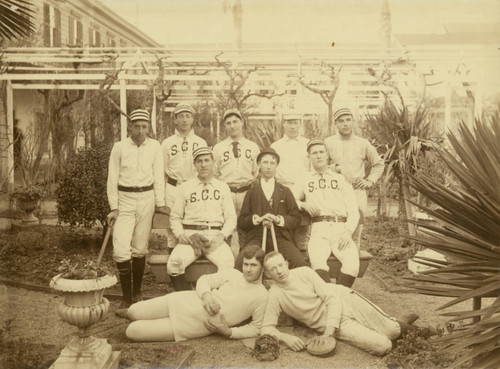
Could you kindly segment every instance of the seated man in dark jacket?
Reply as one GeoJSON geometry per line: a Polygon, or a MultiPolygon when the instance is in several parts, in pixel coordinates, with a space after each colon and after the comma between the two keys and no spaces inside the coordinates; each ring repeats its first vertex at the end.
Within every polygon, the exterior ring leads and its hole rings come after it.
{"type": "MultiPolygon", "coordinates": [[[[272,149],[265,149],[256,157],[260,170],[260,177],[254,183],[251,189],[246,194],[238,220],[238,228],[246,232],[246,242],[244,247],[251,245],[262,245],[263,227],[274,225],[278,250],[289,263],[290,268],[294,268],[307,265],[305,258],[293,242],[293,231],[300,223],[299,211],[291,190],[275,181],[275,173],[280,160],[279,155],[272,149]]],[[[267,231],[266,253],[273,250],[271,231],[267,231]]],[[[236,261],[236,268],[241,270],[242,261],[240,257],[236,261]]]]}

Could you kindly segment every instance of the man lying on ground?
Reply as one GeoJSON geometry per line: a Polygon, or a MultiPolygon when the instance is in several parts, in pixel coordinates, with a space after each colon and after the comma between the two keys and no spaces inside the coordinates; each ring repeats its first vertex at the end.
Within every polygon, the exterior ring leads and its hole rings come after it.
{"type": "Polygon", "coordinates": [[[320,332],[325,336],[331,336],[376,355],[384,355],[392,349],[392,341],[410,331],[418,328],[411,325],[419,316],[411,314],[399,321],[387,315],[378,307],[356,292],[344,286],[326,283],[310,267],[302,267],[289,270],[288,264],[279,252],[271,252],[264,257],[264,264],[265,272],[274,282],[269,291],[268,301],[261,332],[263,334],[269,334],[283,342],[294,351],[299,351],[307,347],[300,337],[280,332],[276,327],[281,311],[311,328],[320,332]]]}
{"type": "Polygon", "coordinates": [[[259,246],[245,248],[243,252],[243,274],[235,269],[225,269],[213,274],[204,275],[197,280],[196,291],[184,291],[174,292],[167,295],[133,304],[128,310],[127,315],[133,321],[126,330],[127,337],[133,341],[145,342],[156,341],[181,341],[217,333],[233,339],[242,339],[258,336],[262,321],[267,299],[267,291],[262,284],[262,277],[264,252],[259,246]],[[251,317],[251,322],[243,326],[235,327],[251,317]]]}

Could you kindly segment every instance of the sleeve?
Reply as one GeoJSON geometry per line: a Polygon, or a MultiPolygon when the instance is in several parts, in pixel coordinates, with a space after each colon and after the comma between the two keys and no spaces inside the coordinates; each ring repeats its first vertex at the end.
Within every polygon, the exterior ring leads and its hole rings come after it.
{"type": "Polygon", "coordinates": [[[226,183],[222,182],[223,186],[221,187],[221,191],[223,195],[223,212],[225,221],[221,231],[227,239],[231,235],[236,228],[237,218],[235,209],[230,190],[226,183]]]}
{"type": "Polygon", "coordinates": [[[170,224],[172,231],[177,238],[184,233],[184,229],[182,224],[182,220],[184,217],[185,195],[184,184],[183,182],[179,187],[178,196],[175,197],[173,206],[171,210],[170,219],[170,224]]]}
{"type": "Polygon", "coordinates": [[[359,210],[358,208],[354,190],[351,184],[346,181],[343,176],[340,176],[342,185],[341,190],[342,188],[342,194],[345,204],[347,216],[346,228],[353,233],[358,224],[359,220],[359,210]]]}
{"type": "Polygon", "coordinates": [[[253,154],[254,152],[252,167],[252,174],[254,179],[256,178],[258,174],[258,170],[257,157],[260,152],[260,148],[254,143],[253,144],[253,154]]]}
{"type": "Polygon", "coordinates": [[[279,300],[276,289],[275,290],[272,286],[268,293],[268,297],[261,329],[261,334],[269,334],[274,336],[280,340],[280,332],[277,328],[278,321],[281,311],[279,300]]]}
{"type": "Polygon", "coordinates": [[[294,197],[290,189],[286,187],[284,187],[285,194],[286,198],[286,206],[287,210],[286,214],[282,214],[284,221],[284,228],[291,230],[295,229],[296,227],[300,225],[300,215],[298,207],[294,197]]]}
{"type": "Polygon", "coordinates": [[[239,215],[237,224],[240,229],[247,231],[255,228],[253,221],[252,200],[252,195],[254,190],[253,186],[245,195],[241,210],[239,215]]]}
{"type": "Polygon", "coordinates": [[[299,179],[298,180],[291,189],[297,205],[300,210],[302,210],[301,204],[305,201],[304,185],[305,185],[304,181],[304,177],[303,177],[299,179]]]}
{"type": "Polygon", "coordinates": [[[340,299],[336,296],[332,289],[336,286],[328,283],[321,279],[318,274],[309,268],[304,268],[307,274],[306,277],[310,284],[311,283],[315,292],[323,302],[326,307],[326,312],[327,316],[325,328],[330,327],[339,328],[342,314],[342,305],[340,299]]]}
{"type": "Polygon", "coordinates": [[[167,175],[167,171],[169,160],[169,158],[168,143],[166,138],[161,144],[163,156],[164,168],[165,176],[167,175]]]}
{"type": "Polygon", "coordinates": [[[155,155],[156,156],[154,161],[153,168],[154,186],[155,202],[157,207],[165,206],[165,185],[164,162],[163,151],[161,146],[158,141],[154,141],[156,146],[155,155]]]}
{"type": "Polygon", "coordinates": [[[252,321],[245,325],[237,327],[232,327],[232,333],[230,337],[232,339],[241,339],[255,337],[259,335],[261,329],[265,311],[267,303],[267,291],[264,287],[262,293],[258,294],[257,298],[253,297],[253,302],[252,321]]]}
{"type": "Polygon", "coordinates": [[[221,163],[220,147],[220,143],[215,145],[214,145],[213,149],[214,165],[214,177],[217,179],[219,179],[221,175],[220,169],[221,163]]]}
{"type": "Polygon", "coordinates": [[[366,158],[370,166],[370,172],[366,179],[372,181],[370,182],[376,183],[382,174],[384,170],[385,165],[383,159],[379,155],[375,147],[366,140],[366,158]]]}
{"type": "Polygon", "coordinates": [[[108,201],[110,206],[110,210],[114,210],[118,209],[118,187],[119,173],[121,157],[121,153],[119,147],[117,143],[115,143],[112,149],[110,156],[108,167],[107,190],[108,201]]]}
{"type": "Polygon", "coordinates": [[[217,289],[225,283],[230,281],[231,277],[235,278],[234,274],[235,270],[233,269],[226,269],[220,271],[216,273],[202,275],[196,282],[196,292],[201,300],[203,296],[206,292],[211,292],[212,290],[217,289]]]}

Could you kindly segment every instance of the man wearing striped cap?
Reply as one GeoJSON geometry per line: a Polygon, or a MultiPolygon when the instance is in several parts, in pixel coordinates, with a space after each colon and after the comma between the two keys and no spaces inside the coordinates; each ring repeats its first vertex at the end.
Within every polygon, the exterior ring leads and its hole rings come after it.
{"type": "Polygon", "coordinates": [[[355,135],[354,130],[354,120],[352,110],[346,107],[342,107],[334,112],[333,116],[338,132],[338,134],[329,137],[325,139],[332,166],[336,172],[344,175],[349,182],[353,185],[357,201],[360,214],[360,221],[353,234],[353,238],[359,250],[365,214],[367,209],[367,197],[366,190],[372,187],[377,181],[383,172],[384,168],[384,163],[374,146],[372,146],[368,140],[355,135]],[[369,168],[369,172],[366,176],[365,167],[366,163],[369,168]]]}
{"type": "MultiPolygon", "coordinates": [[[[174,110],[173,114],[176,128],[174,134],[163,141],[162,146],[164,158],[164,164],[166,180],[166,186],[165,190],[166,196],[166,205],[171,210],[175,199],[178,194],[178,186],[182,183],[196,176],[196,171],[192,159],[193,152],[199,147],[207,146],[206,141],[195,134],[193,128],[194,114],[195,112],[191,105],[184,103],[178,103],[174,110]]],[[[167,227],[167,235],[168,247],[173,248],[177,241],[170,227],[167,227]]]]}
{"type": "MultiPolygon", "coordinates": [[[[228,184],[231,192],[237,216],[239,215],[245,196],[257,174],[258,168],[256,160],[260,150],[257,144],[245,138],[243,134],[243,115],[236,109],[229,109],[224,112],[223,121],[228,137],[214,146],[213,150],[215,163],[215,177],[228,184]]],[[[244,243],[244,232],[239,231],[233,235],[232,243],[233,247],[239,249],[244,243]]]]}
{"type": "Polygon", "coordinates": [[[179,192],[174,202],[170,217],[172,230],[179,242],[172,251],[167,262],[167,272],[171,277],[174,287],[177,291],[191,289],[185,278],[185,268],[192,263],[202,255],[216,265],[219,270],[234,268],[234,255],[225,240],[231,235],[236,226],[236,215],[228,184],[214,178],[214,161],[212,151],[209,147],[200,147],[194,151],[193,156],[194,165],[198,173],[197,177],[182,183],[179,187],[179,192]]]}
{"type": "Polygon", "coordinates": [[[329,269],[327,261],[331,253],[339,260],[342,266],[336,282],[350,288],[359,272],[359,256],[357,247],[352,238],[352,234],[358,223],[359,215],[353,188],[342,175],[333,171],[328,165],[328,154],[325,142],[320,139],[312,139],[307,146],[307,150],[313,169],[304,175],[294,188],[294,193],[299,209],[307,211],[311,215],[312,222],[310,239],[308,245],[308,253],[311,266],[324,281],[330,282],[329,269]]]}
{"type": "Polygon", "coordinates": [[[113,240],[113,257],[118,267],[123,297],[121,308],[127,308],[131,303],[142,300],[141,287],[153,216],[156,205],[157,211],[166,213],[164,190],[163,155],[159,142],[148,137],[150,126],[150,116],[147,110],[137,109],[130,114],[128,127],[130,136],[114,145],[110,155],[107,185],[107,194],[111,211],[107,217],[108,223],[114,223],[113,240]]]}

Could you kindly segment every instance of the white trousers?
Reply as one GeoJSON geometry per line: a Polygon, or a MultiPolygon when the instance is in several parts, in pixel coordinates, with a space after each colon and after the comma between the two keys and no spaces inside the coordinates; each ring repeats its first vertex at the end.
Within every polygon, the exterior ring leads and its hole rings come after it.
{"type": "MultiPolygon", "coordinates": [[[[202,252],[196,252],[191,245],[178,243],[171,252],[167,264],[167,272],[169,275],[176,276],[185,273],[185,269],[202,255],[202,252]]],[[[235,260],[232,252],[228,244],[224,242],[209,253],[203,253],[204,256],[210,261],[217,266],[218,270],[225,269],[230,269],[234,267],[235,260]]],[[[217,234],[221,232],[217,230],[196,231],[198,230],[186,230],[186,234],[189,235],[196,233],[200,233],[210,240],[217,234]]]]}
{"type": "Polygon", "coordinates": [[[354,346],[376,355],[383,355],[389,352],[392,348],[392,341],[400,336],[401,328],[399,324],[395,318],[389,316],[373,303],[354,291],[347,288],[342,288],[341,296],[343,308],[342,316],[339,329],[337,333],[337,338],[354,346]]]}
{"type": "Polygon", "coordinates": [[[148,243],[152,225],[152,220],[155,208],[154,190],[143,192],[127,192],[119,191],[118,200],[118,215],[113,228],[113,259],[117,262],[124,262],[129,260],[133,257],[142,257],[146,255],[148,250],[148,243]]]}
{"type": "Polygon", "coordinates": [[[359,255],[357,246],[352,240],[346,248],[339,250],[339,244],[338,240],[345,230],[345,223],[337,222],[314,222],[311,227],[311,233],[308,245],[308,253],[311,265],[314,270],[319,269],[329,271],[327,261],[332,253],[342,264],[341,272],[350,276],[357,277],[359,270],[359,255]]]}

